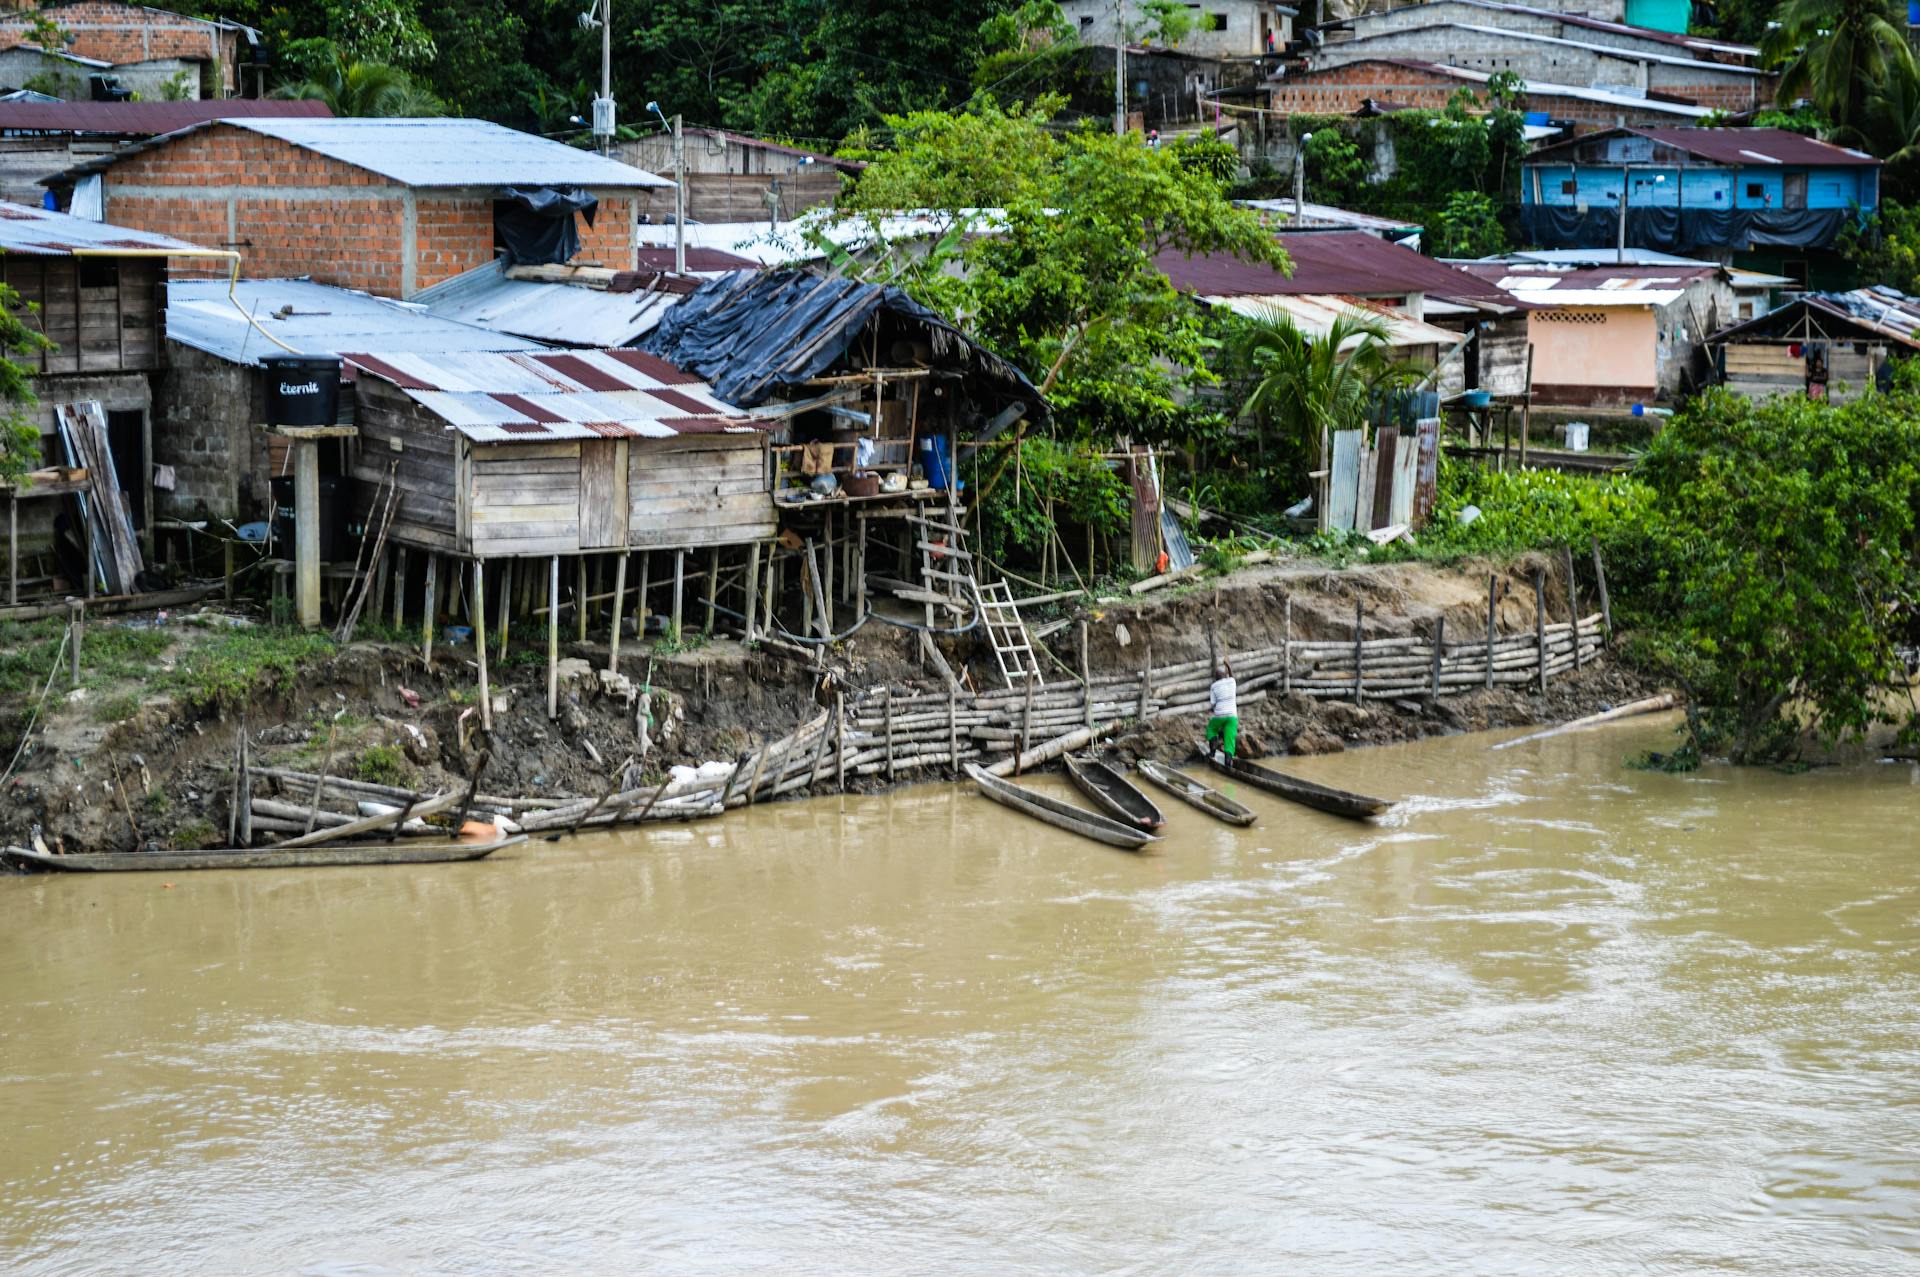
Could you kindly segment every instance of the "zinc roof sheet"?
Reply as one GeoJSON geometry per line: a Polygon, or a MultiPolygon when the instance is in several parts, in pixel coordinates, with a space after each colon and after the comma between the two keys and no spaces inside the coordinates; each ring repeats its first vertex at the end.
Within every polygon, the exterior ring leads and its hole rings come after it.
{"type": "Polygon", "coordinates": [[[627,345],[653,330],[662,315],[681,299],[682,293],[652,290],[617,293],[562,283],[510,279],[497,260],[420,291],[415,298],[434,316],[556,344],[608,347],[627,345]]]}
{"type": "Polygon", "coordinates": [[[353,350],[440,353],[463,350],[534,351],[545,349],[536,342],[433,315],[415,306],[306,280],[242,279],[235,286],[230,300],[226,280],[173,280],[167,288],[166,336],[234,363],[258,365],[261,356],[282,351],[265,333],[303,353],[338,354],[353,350]]]}
{"type": "Polygon", "coordinates": [[[323,101],[263,98],[259,99],[215,99],[180,101],[70,102],[0,101],[0,132],[85,133],[131,136],[155,136],[221,118],[252,116],[331,118],[331,111],[323,101]]]}
{"type": "Polygon", "coordinates": [[[110,253],[117,249],[143,254],[157,250],[204,251],[198,246],[166,236],[25,205],[0,201],[0,252],[42,256],[69,256],[75,252],[110,253]]]}
{"type": "MultiPolygon", "coordinates": [[[[1379,325],[1386,331],[1386,345],[1396,348],[1427,346],[1451,347],[1459,341],[1461,334],[1415,319],[1400,310],[1357,298],[1325,295],[1287,295],[1240,297],[1208,297],[1201,299],[1252,318],[1281,313],[1292,319],[1302,332],[1317,339],[1327,336],[1338,317],[1360,318],[1379,325]]],[[[1357,336],[1346,343],[1350,346],[1360,342],[1357,336]]]]}
{"type": "Polygon", "coordinates": [[[704,382],[654,356],[624,349],[514,354],[449,353],[437,355],[349,353],[344,357],[362,373],[389,381],[453,429],[475,442],[499,443],[612,438],[669,438],[688,433],[750,433],[766,427],[719,400],[704,382]]]}

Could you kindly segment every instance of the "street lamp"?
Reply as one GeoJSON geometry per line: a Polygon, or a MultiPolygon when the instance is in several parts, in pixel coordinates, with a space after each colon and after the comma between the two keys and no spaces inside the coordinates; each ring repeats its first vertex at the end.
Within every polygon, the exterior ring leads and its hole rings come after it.
{"type": "Polygon", "coordinates": [[[646,108],[661,120],[662,127],[671,131],[675,178],[675,274],[686,274],[685,224],[686,220],[686,201],[683,117],[677,113],[669,122],[656,101],[649,101],[646,108]]]}

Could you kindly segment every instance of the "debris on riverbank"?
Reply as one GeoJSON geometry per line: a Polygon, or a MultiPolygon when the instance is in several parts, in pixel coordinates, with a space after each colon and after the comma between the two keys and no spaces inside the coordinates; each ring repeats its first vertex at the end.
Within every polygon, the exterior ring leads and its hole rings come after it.
{"type": "MultiPolygon", "coordinates": [[[[26,748],[0,792],[0,828],[16,840],[37,825],[48,845],[97,850],[216,845],[229,830],[238,736],[244,722],[252,765],[420,791],[465,788],[483,751],[491,758],[482,789],[499,794],[600,797],[623,778],[659,781],[671,765],[752,759],[844,697],[854,734],[879,730],[882,691],[947,704],[949,686],[922,666],[915,633],[877,625],[828,650],[818,667],[794,652],[722,638],[624,652],[619,676],[608,675],[605,644],[568,644],[556,719],[547,718],[544,653],[526,642],[527,662],[495,662],[491,737],[481,731],[470,648],[440,646],[429,669],[417,645],[378,636],[345,647],[208,609],[191,623],[133,618],[88,627],[89,671],[76,693],[59,671],[26,748]]],[[[1077,608],[1054,634],[1048,698],[1078,704],[1080,668],[1096,686],[1133,687],[1144,669],[1173,677],[1191,665],[1203,672],[1212,648],[1268,655],[1242,668],[1246,754],[1316,753],[1445,733],[1566,720],[1642,693],[1643,681],[1600,653],[1595,613],[1581,618],[1549,556],[1450,569],[1408,564],[1338,570],[1299,564],[1248,571],[1157,595],[1077,608]],[[1367,646],[1368,685],[1392,690],[1356,700],[1333,681],[1356,636],[1367,646]],[[1496,683],[1484,685],[1489,583],[1494,604],[1496,683]],[[1549,654],[1550,679],[1520,672],[1537,648],[1549,654]],[[1432,668],[1434,637],[1445,642],[1446,671],[1432,668]]],[[[1123,756],[1180,759],[1194,746],[1203,712],[1176,680],[1156,689],[1149,714],[1102,732],[1123,756]]],[[[826,748],[816,731],[814,768],[785,752],[766,792],[800,792],[805,780],[866,790],[948,772],[951,754],[939,747],[937,768],[821,765],[826,748]]],[[[1057,734],[1055,720],[1084,713],[1056,708],[1025,718],[1025,733],[969,722],[968,749],[989,760],[1057,734]]],[[[26,669],[48,649],[48,636],[27,637],[8,689],[17,696],[10,734],[17,737],[46,672],[26,669]]],[[[950,638],[940,648],[959,679],[992,686],[991,654],[950,638]]],[[[1135,718],[1131,690],[1099,713],[1135,718]]],[[[857,741],[832,743],[855,757],[857,741]]]]}

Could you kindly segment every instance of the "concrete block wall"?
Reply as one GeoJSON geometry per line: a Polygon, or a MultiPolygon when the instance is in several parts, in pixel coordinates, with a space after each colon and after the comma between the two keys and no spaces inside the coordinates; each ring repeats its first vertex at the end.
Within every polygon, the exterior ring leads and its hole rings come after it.
{"type": "MultiPolygon", "coordinates": [[[[1280,114],[1351,114],[1371,98],[1417,108],[1441,110],[1455,90],[1464,87],[1480,92],[1484,86],[1431,70],[1381,61],[1371,61],[1295,75],[1271,84],[1270,108],[1280,114]]],[[[1653,107],[1639,108],[1529,91],[1523,107],[1591,129],[1630,125],[1686,125],[1695,120],[1653,107]]]]}
{"type": "Polygon", "coordinates": [[[230,362],[176,342],[168,342],[168,370],[156,380],[152,426],[154,462],[174,467],[176,486],[172,493],[155,491],[155,502],[161,516],[196,517],[207,514],[238,519],[254,516],[266,498],[265,490],[255,491],[265,452],[264,438],[257,424],[264,416],[259,369],[230,362]]]}
{"type": "MultiPolygon", "coordinates": [[[[215,63],[221,68],[217,79],[223,94],[236,91],[239,32],[223,29],[214,23],[164,11],[106,0],[84,0],[80,2],[41,9],[40,14],[73,36],[66,52],[119,64],[174,58],[215,63]]],[[[21,14],[0,20],[0,49],[20,43],[29,37],[33,20],[21,14]]]]}

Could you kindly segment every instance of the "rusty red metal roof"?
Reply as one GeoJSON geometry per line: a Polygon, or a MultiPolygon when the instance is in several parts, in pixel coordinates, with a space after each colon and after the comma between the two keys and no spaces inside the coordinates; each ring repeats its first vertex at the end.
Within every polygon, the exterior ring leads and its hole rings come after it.
{"type": "Polygon", "coordinates": [[[1244,296],[1329,294],[1362,297],[1396,296],[1416,292],[1461,304],[1505,310],[1519,306],[1519,301],[1493,283],[1376,236],[1361,232],[1318,232],[1306,234],[1283,234],[1278,237],[1294,263],[1291,275],[1223,253],[1188,256],[1175,249],[1160,253],[1155,261],[1179,290],[1201,296],[1244,296]]]}
{"type": "Polygon", "coordinates": [[[1787,130],[1775,128],[1625,127],[1594,133],[1539,149],[1525,157],[1528,165],[1552,161],[1568,150],[1586,148],[1613,136],[1639,136],[1708,162],[1732,166],[1879,167],[1882,161],[1866,153],[1826,143],[1787,130]]]}
{"type": "Polygon", "coordinates": [[[253,117],[332,118],[326,103],[316,100],[250,99],[211,99],[183,101],[73,102],[0,102],[0,133],[83,133],[146,137],[167,133],[223,118],[253,117]]]}

